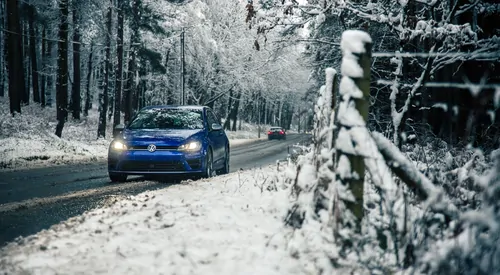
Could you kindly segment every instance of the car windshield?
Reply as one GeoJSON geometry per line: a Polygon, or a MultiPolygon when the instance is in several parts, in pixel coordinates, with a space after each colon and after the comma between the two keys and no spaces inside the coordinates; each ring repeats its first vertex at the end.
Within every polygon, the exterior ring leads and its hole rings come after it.
{"type": "Polygon", "coordinates": [[[128,128],[131,129],[203,129],[202,110],[196,109],[186,109],[149,109],[141,111],[130,124],[128,128]]]}
{"type": "Polygon", "coordinates": [[[274,127],[269,129],[272,131],[278,131],[282,130],[282,129],[278,127],[274,127]]]}

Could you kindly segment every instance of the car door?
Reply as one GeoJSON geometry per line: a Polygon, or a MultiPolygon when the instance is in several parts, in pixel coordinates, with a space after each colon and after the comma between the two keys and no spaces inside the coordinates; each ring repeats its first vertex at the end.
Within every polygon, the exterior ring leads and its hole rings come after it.
{"type": "Polygon", "coordinates": [[[223,130],[213,130],[211,125],[215,123],[219,124],[218,120],[211,109],[206,110],[209,134],[209,138],[212,146],[214,163],[218,166],[222,163],[224,159],[225,147],[226,142],[224,132],[223,130]]]}

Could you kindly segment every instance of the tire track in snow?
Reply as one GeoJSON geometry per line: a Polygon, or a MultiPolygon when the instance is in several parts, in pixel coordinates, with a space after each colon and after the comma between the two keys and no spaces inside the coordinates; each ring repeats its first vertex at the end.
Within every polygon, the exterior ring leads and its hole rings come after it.
{"type": "Polygon", "coordinates": [[[29,208],[42,206],[46,204],[52,204],[63,201],[67,200],[78,199],[95,196],[103,195],[111,193],[115,193],[129,189],[140,187],[145,187],[160,186],[165,185],[165,188],[173,184],[169,183],[155,182],[148,181],[144,181],[141,177],[127,182],[122,184],[117,184],[99,188],[88,189],[74,192],[70,192],[63,194],[55,196],[40,198],[34,198],[18,202],[13,202],[0,205],[0,213],[12,211],[28,209],[29,208]]]}

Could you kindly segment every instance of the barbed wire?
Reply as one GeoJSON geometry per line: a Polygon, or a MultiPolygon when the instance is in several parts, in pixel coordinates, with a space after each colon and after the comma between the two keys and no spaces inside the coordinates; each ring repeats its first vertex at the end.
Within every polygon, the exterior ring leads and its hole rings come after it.
{"type": "MultiPolygon", "coordinates": [[[[487,84],[465,83],[442,82],[441,82],[428,82],[423,85],[424,87],[433,88],[446,88],[467,89],[471,89],[475,90],[482,89],[487,89],[500,90],[500,84],[487,84]]],[[[392,80],[386,80],[380,79],[375,82],[379,85],[394,85],[394,81],[392,80]]],[[[415,85],[409,84],[398,83],[399,86],[408,87],[412,87],[415,85]]]]}
{"type": "Polygon", "coordinates": [[[399,52],[378,52],[372,53],[372,57],[392,57],[411,58],[415,58],[419,57],[423,58],[434,57],[468,57],[468,58],[472,57],[475,59],[483,59],[500,60],[500,48],[497,52],[484,53],[480,53],[470,52],[471,53],[464,52],[458,52],[436,53],[421,53],[399,52]]]}

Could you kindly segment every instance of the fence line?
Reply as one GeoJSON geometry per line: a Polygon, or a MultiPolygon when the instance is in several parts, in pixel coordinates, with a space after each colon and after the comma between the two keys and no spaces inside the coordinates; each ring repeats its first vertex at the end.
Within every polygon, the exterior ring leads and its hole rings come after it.
{"type": "MultiPolygon", "coordinates": [[[[488,84],[464,83],[442,82],[428,82],[423,85],[424,87],[433,88],[445,88],[468,89],[489,89],[500,90],[500,84],[488,84]]],[[[376,84],[383,85],[393,85],[395,81],[391,80],[385,80],[381,79],[376,81],[376,84]]],[[[411,84],[405,84],[399,83],[399,86],[406,87],[412,87],[415,85],[411,84]]]]}
{"type": "Polygon", "coordinates": [[[493,52],[486,53],[466,52],[453,52],[441,53],[437,52],[433,53],[421,53],[399,52],[376,52],[372,54],[372,57],[392,57],[411,58],[422,57],[420,58],[437,57],[468,57],[468,58],[472,57],[475,59],[483,59],[500,60],[500,49],[493,52]]]}

